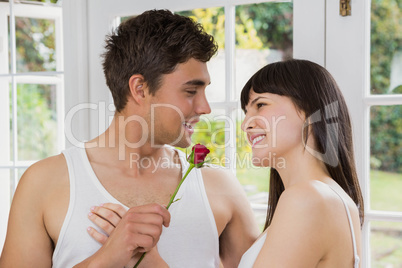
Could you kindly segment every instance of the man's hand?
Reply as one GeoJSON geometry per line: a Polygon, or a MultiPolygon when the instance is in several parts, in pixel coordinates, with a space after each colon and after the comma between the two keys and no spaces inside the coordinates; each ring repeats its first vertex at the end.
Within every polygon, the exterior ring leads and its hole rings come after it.
{"type": "Polygon", "coordinates": [[[100,227],[107,233],[108,237],[92,228],[88,229],[89,234],[95,239],[103,245],[100,250],[91,257],[88,263],[89,266],[100,267],[122,267],[129,263],[134,265],[136,261],[140,257],[139,253],[151,251],[156,245],[159,240],[162,230],[162,225],[168,228],[170,221],[170,214],[165,207],[157,204],[150,204],[131,208],[126,212],[122,206],[108,203],[97,207],[93,207],[89,217],[92,221],[100,227]]]}

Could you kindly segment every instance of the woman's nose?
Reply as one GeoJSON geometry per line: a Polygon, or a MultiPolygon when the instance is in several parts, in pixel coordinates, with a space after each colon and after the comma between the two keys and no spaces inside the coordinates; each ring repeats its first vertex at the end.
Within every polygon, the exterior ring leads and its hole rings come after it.
{"type": "Polygon", "coordinates": [[[255,124],[255,120],[251,119],[253,118],[249,116],[246,116],[243,121],[241,125],[241,127],[242,131],[246,132],[249,128],[250,129],[254,128],[255,124]]]}

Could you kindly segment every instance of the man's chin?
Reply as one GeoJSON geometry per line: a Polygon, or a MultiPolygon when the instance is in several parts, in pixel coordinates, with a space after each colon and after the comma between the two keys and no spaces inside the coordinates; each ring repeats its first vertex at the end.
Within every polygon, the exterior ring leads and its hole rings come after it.
{"type": "Polygon", "coordinates": [[[182,148],[186,148],[190,146],[191,144],[191,137],[187,137],[189,138],[184,138],[179,141],[169,144],[172,146],[182,148]]]}

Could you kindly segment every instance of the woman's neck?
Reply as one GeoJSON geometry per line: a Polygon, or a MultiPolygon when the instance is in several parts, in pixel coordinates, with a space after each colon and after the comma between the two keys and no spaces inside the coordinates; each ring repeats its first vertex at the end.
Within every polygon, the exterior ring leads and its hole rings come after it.
{"type": "Polygon", "coordinates": [[[307,181],[315,180],[319,180],[321,181],[328,178],[330,176],[323,162],[312,155],[306,150],[302,149],[302,151],[294,152],[283,157],[285,160],[285,165],[276,168],[282,179],[285,189],[290,187],[295,184],[307,181]]]}

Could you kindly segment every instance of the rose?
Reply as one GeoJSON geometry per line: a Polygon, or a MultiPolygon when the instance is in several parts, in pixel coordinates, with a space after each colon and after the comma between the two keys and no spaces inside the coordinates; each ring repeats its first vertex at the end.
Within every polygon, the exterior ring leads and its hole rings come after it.
{"type": "MultiPolygon", "coordinates": [[[[206,156],[210,153],[210,150],[206,148],[206,146],[199,144],[197,144],[192,147],[192,150],[190,154],[187,159],[190,165],[189,166],[186,173],[185,174],[179,183],[175,190],[174,194],[172,195],[168,204],[166,207],[168,210],[171,205],[172,204],[177,201],[175,198],[182,184],[188,175],[194,167],[199,168],[201,168],[206,161],[205,160],[206,156]]],[[[142,254],[142,255],[138,261],[133,268],[137,268],[140,263],[145,256],[146,252],[142,254]]]]}
{"type": "Polygon", "coordinates": [[[192,151],[188,159],[188,162],[192,163],[198,167],[197,165],[201,165],[200,168],[205,161],[205,157],[210,153],[210,151],[206,146],[199,144],[197,144],[193,146],[192,151]]]}

